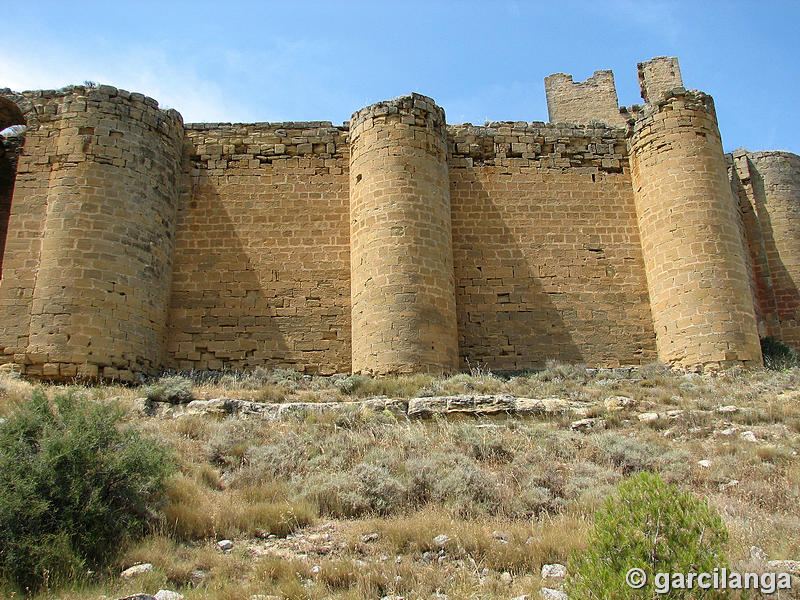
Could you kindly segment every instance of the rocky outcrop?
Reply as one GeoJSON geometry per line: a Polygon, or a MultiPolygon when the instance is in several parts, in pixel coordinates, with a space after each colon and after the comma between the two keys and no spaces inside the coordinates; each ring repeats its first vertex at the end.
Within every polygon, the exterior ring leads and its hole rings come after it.
{"type": "Polygon", "coordinates": [[[496,415],[543,416],[568,415],[585,416],[590,403],[574,401],[560,398],[519,398],[509,394],[486,395],[464,394],[453,396],[418,397],[407,400],[381,397],[357,401],[335,402],[308,402],[264,403],[228,398],[220,398],[193,401],[183,406],[151,401],[143,398],[136,399],[136,409],[144,415],[165,418],[174,418],[186,415],[230,415],[277,420],[327,415],[338,416],[353,416],[371,413],[388,413],[398,417],[414,419],[463,415],[478,417],[496,415]]]}

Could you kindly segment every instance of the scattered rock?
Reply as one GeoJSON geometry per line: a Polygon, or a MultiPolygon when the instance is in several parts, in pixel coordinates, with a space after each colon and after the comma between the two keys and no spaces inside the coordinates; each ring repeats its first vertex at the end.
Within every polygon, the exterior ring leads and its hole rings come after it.
{"type": "Polygon", "coordinates": [[[406,599],[402,596],[392,595],[387,595],[389,596],[384,596],[379,599],[381,600],[404,600],[406,599]]]}
{"type": "Polygon", "coordinates": [[[282,600],[280,596],[272,595],[256,594],[251,596],[249,600],[282,600]]]}
{"type": "Polygon", "coordinates": [[[153,565],[150,563],[142,563],[140,564],[134,565],[129,568],[121,572],[121,577],[128,579],[153,571],[153,565]]]}
{"type": "Polygon", "coordinates": [[[541,571],[541,575],[542,579],[557,578],[565,578],[567,573],[566,567],[562,564],[556,563],[550,564],[543,564],[541,571]]]}
{"type": "Polygon", "coordinates": [[[698,465],[704,468],[709,468],[711,465],[711,461],[706,459],[704,459],[697,462],[698,465]]]}
{"type": "Polygon", "coordinates": [[[733,479],[726,483],[721,483],[718,487],[720,491],[724,491],[730,488],[735,487],[739,485],[739,480],[737,480],[733,479]]]}
{"type": "Polygon", "coordinates": [[[638,420],[641,422],[651,422],[655,421],[659,419],[659,414],[654,412],[647,412],[638,414],[638,420]]]}
{"type": "Polygon", "coordinates": [[[606,421],[601,418],[594,417],[590,418],[586,418],[575,421],[571,423],[571,429],[575,431],[586,431],[596,429],[604,429],[606,426],[606,421]]]}
{"type": "Polygon", "coordinates": [[[540,597],[544,600],[568,600],[568,596],[560,590],[548,588],[541,588],[539,591],[540,597]]]}
{"type": "Polygon", "coordinates": [[[310,570],[312,574],[317,574],[321,571],[321,567],[318,565],[314,565],[310,570]]]}
{"type": "Polygon", "coordinates": [[[506,585],[511,585],[513,581],[513,577],[512,576],[509,572],[505,571],[503,572],[502,572],[499,578],[500,582],[506,585]]]}
{"type": "Polygon", "coordinates": [[[178,592],[167,590],[160,589],[155,595],[156,600],[183,600],[184,596],[178,592]]]}
{"type": "Polygon", "coordinates": [[[607,411],[612,412],[620,411],[635,405],[635,401],[631,398],[626,396],[612,396],[605,399],[604,405],[607,411]]]}
{"type": "Polygon", "coordinates": [[[155,597],[148,594],[142,593],[138,593],[126,597],[117,599],[118,600],[156,600],[155,597]]]}
{"type": "Polygon", "coordinates": [[[767,562],[767,566],[774,572],[782,572],[789,573],[792,575],[800,577],[800,561],[796,560],[772,560],[767,562]]]}
{"type": "Polygon", "coordinates": [[[745,431],[740,434],[740,438],[748,442],[756,443],[759,441],[758,440],[753,432],[748,430],[749,431],[745,431]]]}
{"type": "Polygon", "coordinates": [[[492,537],[497,540],[504,542],[507,542],[508,536],[505,532],[502,532],[498,530],[494,530],[492,533],[492,537]]]}
{"type": "Polygon", "coordinates": [[[730,436],[734,435],[737,431],[737,428],[733,427],[731,427],[718,431],[719,434],[725,436],[730,436]]]}
{"type": "Polygon", "coordinates": [[[760,561],[765,562],[768,560],[768,556],[766,552],[761,548],[757,546],[750,546],[750,555],[751,559],[760,561]]]}
{"type": "Polygon", "coordinates": [[[715,409],[717,413],[726,414],[731,414],[735,413],[739,411],[738,407],[734,405],[728,405],[724,406],[719,406],[715,409]]]}
{"type": "Polygon", "coordinates": [[[372,542],[378,540],[380,536],[378,532],[374,532],[372,533],[366,534],[362,536],[361,540],[363,543],[367,543],[372,542]]]}
{"type": "Polygon", "coordinates": [[[524,595],[518,596],[511,599],[512,600],[530,600],[530,595],[526,594],[524,595]]]}
{"type": "Polygon", "coordinates": [[[665,412],[667,419],[672,420],[676,420],[680,418],[684,415],[686,411],[681,409],[672,409],[665,412]]]}
{"type": "Polygon", "coordinates": [[[224,552],[230,551],[233,547],[234,544],[232,540],[231,540],[225,539],[227,540],[222,540],[217,543],[217,547],[224,552]]]}
{"type": "Polygon", "coordinates": [[[449,536],[445,534],[440,534],[433,538],[433,542],[437,547],[442,548],[448,544],[452,540],[449,536]]]}

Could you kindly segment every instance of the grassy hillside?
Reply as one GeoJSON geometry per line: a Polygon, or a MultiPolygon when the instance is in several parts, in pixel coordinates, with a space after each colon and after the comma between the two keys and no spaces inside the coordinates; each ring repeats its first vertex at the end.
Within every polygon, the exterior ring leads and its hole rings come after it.
{"type": "MultiPolygon", "coordinates": [[[[135,592],[178,591],[188,599],[248,599],[257,594],[289,598],[376,598],[395,595],[407,598],[511,598],[527,594],[537,598],[541,581],[542,564],[567,563],[571,552],[581,550],[599,504],[626,475],[652,470],[682,489],[706,498],[721,514],[731,535],[725,550],[733,566],[763,568],[751,560],[750,546],[760,546],[774,559],[800,558],[800,369],[723,372],[713,376],[679,375],[655,365],[631,371],[596,371],[556,364],[542,372],[505,379],[481,371],[444,378],[423,375],[378,379],[360,376],[321,378],[282,371],[223,376],[206,374],[182,385],[197,399],[224,397],[264,402],[344,402],[375,396],[401,398],[476,393],[564,399],[586,403],[580,414],[565,412],[542,417],[501,416],[410,419],[386,412],[324,414],[301,413],[281,420],[213,414],[148,417],[140,412],[142,395],[163,399],[170,389],[48,386],[43,389],[51,398],[66,391],[88,401],[119,404],[142,431],[175,450],[180,471],[171,477],[161,515],[146,538],[125,544],[108,570],[86,576],[74,589],[40,590],[35,598],[118,598],[135,592]],[[129,579],[120,578],[120,571],[137,563],[152,563],[154,571],[129,579]],[[231,551],[219,550],[218,540],[233,540],[231,551]]],[[[33,385],[8,373],[0,377],[0,417],[11,415],[17,402],[31,393],[33,385]]]]}

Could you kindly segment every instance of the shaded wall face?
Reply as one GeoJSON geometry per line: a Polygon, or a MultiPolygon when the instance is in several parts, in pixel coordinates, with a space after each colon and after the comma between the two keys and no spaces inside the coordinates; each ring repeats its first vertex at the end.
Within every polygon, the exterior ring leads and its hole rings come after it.
{"type": "Polygon", "coordinates": [[[786,152],[759,152],[746,154],[738,160],[747,160],[746,178],[743,186],[753,205],[759,224],[775,310],[780,324],[778,337],[794,348],[800,348],[800,157],[786,152]]]}
{"type": "Polygon", "coordinates": [[[168,323],[166,367],[180,369],[236,369],[284,366],[311,373],[341,372],[350,370],[350,333],[348,148],[345,131],[325,123],[205,127],[186,127],[191,156],[191,190],[179,214],[173,284],[168,323]]]}
{"type": "Polygon", "coordinates": [[[655,342],[630,180],[625,164],[625,142],[621,133],[604,129],[503,124],[489,128],[451,128],[453,156],[450,163],[454,259],[461,367],[481,364],[496,370],[520,370],[543,367],[548,359],[607,366],[650,363],[656,359],[655,342]]]}
{"type": "Polygon", "coordinates": [[[24,136],[15,136],[4,138],[0,135],[0,279],[2,279],[2,268],[13,194],[18,159],[24,142],[24,136]]]}

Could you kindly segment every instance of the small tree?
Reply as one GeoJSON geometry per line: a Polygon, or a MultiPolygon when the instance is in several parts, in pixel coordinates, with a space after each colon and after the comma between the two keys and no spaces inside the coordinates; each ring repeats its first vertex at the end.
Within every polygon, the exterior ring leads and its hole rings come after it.
{"type": "MultiPolygon", "coordinates": [[[[595,526],[590,536],[587,550],[581,555],[573,556],[570,580],[567,584],[567,591],[571,600],[618,600],[653,597],[653,581],[656,573],[713,572],[714,568],[727,566],[722,550],[728,534],[720,515],[704,501],[665,483],[657,474],[642,472],[620,483],[616,497],[609,497],[595,516],[595,526]],[[626,582],[626,574],[633,568],[643,569],[647,578],[647,585],[640,589],[632,589],[626,582]]],[[[711,590],[672,590],[670,598],[695,598],[700,591],[705,599],[719,597],[711,590]]]]}
{"type": "Polygon", "coordinates": [[[127,536],[141,534],[163,492],[164,480],[172,469],[172,462],[165,449],[144,438],[133,428],[120,426],[121,411],[113,407],[90,401],[79,401],[70,395],[57,397],[52,407],[43,393],[35,392],[0,428],[0,578],[15,587],[35,589],[45,582],[56,583],[81,577],[87,568],[99,568],[114,555],[127,536]]]}

